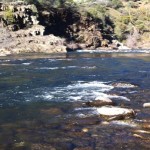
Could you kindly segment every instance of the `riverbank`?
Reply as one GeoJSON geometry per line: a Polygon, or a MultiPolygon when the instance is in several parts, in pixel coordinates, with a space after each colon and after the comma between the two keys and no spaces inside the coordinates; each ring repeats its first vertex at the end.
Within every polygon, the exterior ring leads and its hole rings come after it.
{"type": "Polygon", "coordinates": [[[66,53],[66,47],[64,44],[64,39],[57,37],[53,35],[49,35],[41,36],[43,35],[35,36],[25,36],[26,31],[21,30],[16,32],[10,32],[10,31],[3,28],[3,33],[1,34],[0,43],[0,56],[4,56],[11,55],[27,53],[50,53],[66,53]],[[23,34],[20,34],[21,33],[23,34]]]}
{"type": "Polygon", "coordinates": [[[47,35],[29,36],[25,36],[25,32],[26,34],[27,30],[20,30],[15,32],[7,30],[8,29],[2,28],[1,29],[2,33],[1,31],[0,42],[0,56],[7,56],[19,54],[38,53],[42,54],[41,55],[45,54],[60,53],[66,53],[71,51],[84,52],[98,52],[114,53],[150,53],[150,49],[149,49],[146,47],[131,49],[125,46],[118,46],[117,48],[117,44],[108,44],[108,47],[97,47],[97,48],[85,46],[87,45],[85,43],[79,44],[81,43],[70,42],[66,42],[68,41],[64,38],[62,38],[52,35],[54,34],[47,35]]]}
{"type": "MultiPolygon", "coordinates": [[[[99,2],[91,3],[71,4],[65,4],[62,6],[56,7],[52,6],[50,7],[46,4],[29,4],[22,2],[15,2],[13,3],[1,3],[0,8],[0,56],[4,56],[9,55],[25,53],[65,53],[69,51],[84,50],[84,49],[88,50],[113,51],[118,51],[123,52],[127,50],[138,49],[150,49],[149,33],[149,29],[142,30],[138,29],[136,25],[132,25],[130,31],[124,29],[126,33],[123,33],[121,24],[119,29],[119,25],[116,24],[124,21],[117,22],[121,15],[121,12],[125,10],[127,2],[124,3],[116,9],[111,6],[106,6],[99,2]],[[90,9],[86,9],[90,6],[90,9]]],[[[142,4],[144,11],[149,6],[146,2],[142,4]]],[[[141,4],[134,2],[133,3],[137,5],[137,9],[141,9],[141,4]]],[[[124,27],[128,27],[128,26],[125,20],[124,27]]],[[[129,8],[134,12],[134,8],[129,8]]]]}

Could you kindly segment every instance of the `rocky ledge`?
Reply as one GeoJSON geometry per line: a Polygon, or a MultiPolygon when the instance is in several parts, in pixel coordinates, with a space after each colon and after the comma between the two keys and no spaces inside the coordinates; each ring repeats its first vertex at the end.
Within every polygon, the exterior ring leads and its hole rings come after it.
{"type": "Polygon", "coordinates": [[[14,32],[10,32],[9,30],[5,29],[1,30],[3,35],[1,39],[0,37],[0,56],[4,56],[13,54],[26,53],[34,53],[32,52],[41,53],[66,53],[66,51],[65,40],[61,38],[54,36],[53,34],[49,35],[41,36],[43,35],[34,36],[30,36],[31,32],[33,35],[33,32],[37,32],[40,27],[40,26],[35,25],[37,26],[32,27],[32,30],[21,30],[14,32]]]}

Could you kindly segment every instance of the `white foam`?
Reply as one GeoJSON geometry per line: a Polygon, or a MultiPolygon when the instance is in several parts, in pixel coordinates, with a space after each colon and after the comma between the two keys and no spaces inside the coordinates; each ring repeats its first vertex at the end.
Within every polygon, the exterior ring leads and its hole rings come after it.
{"type": "Polygon", "coordinates": [[[130,99],[126,97],[122,96],[114,95],[109,95],[108,97],[110,98],[121,99],[121,100],[130,101],[130,99]]]}
{"type": "Polygon", "coordinates": [[[29,102],[32,101],[28,99],[24,101],[29,102]]]}
{"type": "Polygon", "coordinates": [[[96,66],[83,66],[85,67],[80,67],[83,69],[96,69],[96,66]]]}
{"type": "Polygon", "coordinates": [[[32,63],[21,63],[24,65],[30,65],[32,63]]]}
{"type": "Polygon", "coordinates": [[[128,92],[131,94],[137,93],[139,91],[130,91],[132,92],[128,92]]]}
{"type": "Polygon", "coordinates": [[[105,52],[106,53],[115,53],[113,52],[117,53],[121,53],[119,52],[124,53],[148,53],[149,55],[150,51],[150,50],[147,49],[143,50],[145,49],[141,50],[138,50],[134,49],[136,50],[130,49],[124,49],[118,50],[120,49],[116,50],[110,49],[111,50],[108,49],[106,50],[77,50],[77,52],[82,53],[82,52],[95,53],[96,52],[97,53],[101,53],[105,52]]]}
{"type": "Polygon", "coordinates": [[[10,62],[12,60],[2,60],[2,62],[10,62]]]}
{"type": "Polygon", "coordinates": [[[78,68],[78,66],[68,66],[66,67],[62,67],[59,69],[69,69],[74,68],[78,68]]]}
{"type": "Polygon", "coordinates": [[[60,100],[64,101],[68,101],[72,102],[77,101],[83,101],[85,102],[90,100],[99,99],[102,97],[112,99],[110,98],[114,98],[117,100],[122,100],[129,101],[131,100],[124,96],[114,95],[107,94],[104,92],[108,92],[111,91],[114,87],[105,82],[97,81],[86,82],[84,81],[76,81],[78,82],[73,82],[67,86],[53,87],[55,88],[49,89],[50,88],[39,89],[39,93],[40,91],[41,95],[36,95],[38,96],[45,99],[45,100],[49,100],[60,101],[60,100]]]}
{"type": "Polygon", "coordinates": [[[150,71],[138,71],[141,73],[149,73],[150,71]]]}
{"type": "Polygon", "coordinates": [[[55,70],[62,69],[66,69],[79,68],[76,66],[69,66],[65,67],[43,67],[37,68],[35,69],[42,70],[55,70]]]}
{"type": "Polygon", "coordinates": [[[68,99],[72,100],[77,101],[82,99],[82,96],[69,96],[68,99]]]}
{"type": "Polygon", "coordinates": [[[97,109],[93,107],[89,107],[83,108],[85,107],[78,107],[80,108],[76,108],[73,110],[78,111],[90,110],[94,111],[92,110],[96,110],[97,109]]]}
{"type": "Polygon", "coordinates": [[[102,97],[106,98],[110,98],[111,99],[112,98],[119,99],[127,101],[129,101],[131,100],[126,97],[117,95],[113,95],[102,93],[96,93],[98,94],[94,94],[98,96],[94,99],[97,100],[102,98],[102,97]]]}
{"type": "Polygon", "coordinates": [[[128,83],[115,83],[113,86],[116,88],[134,88],[138,86],[128,83]]]}
{"type": "Polygon", "coordinates": [[[49,62],[53,62],[57,61],[57,59],[48,59],[49,62]]]}
{"type": "Polygon", "coordinates": [[[47,93],[45,94],[44,94],[40,96],[36,95],[38,96],[36,96],[37,98],[42,97],[47,100],[51,100],[53,97],[54,96],[47,93]]]}
{"type": "MultiPolygon", "coordinates": [[[[97,67],[95,66],[90,66],[92,67],[88,66],[81,67],[79,66],[67,66],[63,67],[40,67],[35,69],[41,70],[39,69],[44,70],[50,70],[63,69],[72,69],[76,68],[87,69],[94,69],[97,67]]],[[[22,63],[25,65],[30,65],[27,63],[22,63]]]]}
{"type": "Polygon", "coordinates": [[[67,86],[68,89],[84,89],[82,88],[87,89],[92,88],[90,89],[101,88],[99,90],[104,92],[105,91],[109,91],[114,88],[113,86],[104,84],[104,82],[94,81],[86,83],[79,83],[67,86]]]}
{"type": "Polygon", "coordinates": [[[76,117],[83,118],[84,118],[96,115],[97,114],[93,113],[95,111],[90,112],[92,111],[87,112],[87,111],[84,113],[78,113],[77,112],[76,117]]]}
{"type": "Polygon", "coordinates": [[[67,86],[59,87],[55,87],[51,89],[47,88],[41,90],[40,88],[39,91],[39,92],[43,94],[39,95],[36,95],[43,98],[47,100],[47,99],[52,100],[59,101],[61,99],[63,101],[71,101],[69,102],[76,101],[85,101],[94,100],[96,96],[107,95],[107,94],[102,93],[106,91],[110,91],[114,87],[106,84],[106,83],[98,81],[87,82],[81,81],[77,81],[72,83],[67,86]]]}
{"type": "Polygon", "coordinates": [[[43,67],[39,68],[35,68],[38,70],[56,70],[60,68],[58,67],[43,67]]]}
{"type": "Polygon", "coordinates": [[[88,117],[86,115],[82,113],[78,113],[76,116],[80,118],[83,118],[88,117]]]}

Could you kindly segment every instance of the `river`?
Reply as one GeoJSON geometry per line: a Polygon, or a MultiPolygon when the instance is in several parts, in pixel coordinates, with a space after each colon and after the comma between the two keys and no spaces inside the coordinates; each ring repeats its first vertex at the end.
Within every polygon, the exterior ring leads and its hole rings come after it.
{"type": "Polygon", "coordinates": [[[150,108],[143,108],[143,104],[150,101],[150,54],[142,53],[125,53],[73,52],[72,53],[52,55],[45,55],[33,54],[4,57],[0,58],[0,149],[6,149],[8,150],[15,149],[52,150],[118,150],[122,149],[133,150],[145,150],[150,149],[150,127],[146,124],[150,124],[150,108]],[[95,107],[90,107],[86,105],[86,102],[95,100],[96,97],[102,96],[103,95],[108,96],[112,95],[112,99],[121,107],[132,108],[136,112],[135,118],[126,120],[117,120],[108,122],[99,116],[95,107]],[[133,86],[115,87],[115,83],[126,83],[133,86]]]}

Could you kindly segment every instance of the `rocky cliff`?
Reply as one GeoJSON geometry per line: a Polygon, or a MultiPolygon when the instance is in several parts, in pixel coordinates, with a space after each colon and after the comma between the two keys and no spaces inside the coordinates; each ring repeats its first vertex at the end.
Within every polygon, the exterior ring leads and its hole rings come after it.
{"type": "MultiPolygon", "coordinates": [[[[125,43],[132,48],[140,48],[141,44],[145,40],[139,40],[149,35],[149,29],[144,28],[140,29],[133,17],[132,14],[127,14],[130,13],[123,8],[130,2],[124,1],[111,6],[112,2],[107,4],[102,1],[97,1],[86,3],[81,2],[80,5],[76,3],[69,5],[64,4],[56,8],[46,4],[42,5],[28,4],[22,1],[18,2],[4,3],[0,3],[0,44],[1,54],[5,52],[9,54],[15,53],[26,52],[42,52],[46,53],[61,52],[66,52],[67,50],[86,49],[102,49],[106,48],[113,49],[113,48],[117,49],[118,47],[122,48],[125,46],[117,40],[119,40],[125,43]]],[[[142,12],[145,13],[145,4],[147,7],[147,3],[143,3],[138,5],[136,1],[135,1],[133,6],[129,9],[135,12],[135,9],[142,9],[142,12]],[[136,3],[138,6],[134,7],[136,3]]],[[[147,13],[147,17],[150,15],[147,13]]]]}
{"type": "Polygon", "coordinates": [[[2,4],[1,2],[0,9],[0,38],[0,52],[1,56],[10,54],[14,54],[30,52],[40,52],[49,53],[62,52],[66,52],[65,39],[63,38],[57,37],[52,34],[45,35],[45,26],[41,25],[39,19],[39,14],[37,9],[35,5],[27,5],[23,3],[20,4],[16,3],[2,4]]]}

